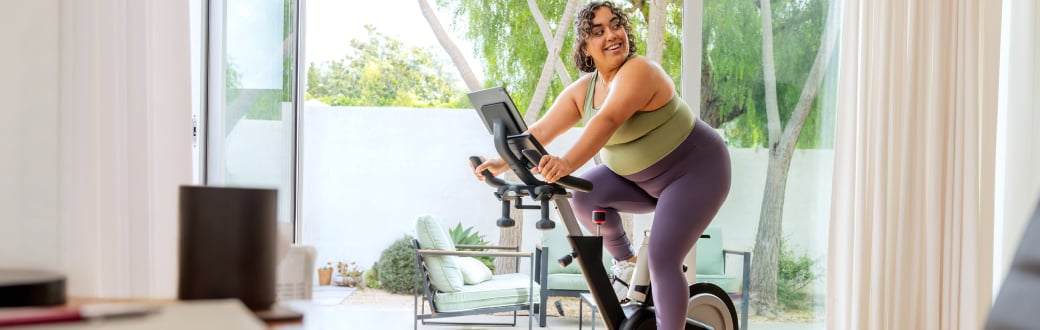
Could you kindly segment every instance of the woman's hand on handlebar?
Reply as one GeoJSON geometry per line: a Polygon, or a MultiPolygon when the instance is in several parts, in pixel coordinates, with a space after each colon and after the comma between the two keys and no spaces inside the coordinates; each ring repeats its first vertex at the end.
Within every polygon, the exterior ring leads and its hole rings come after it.
{"type": "Polygon", "coordinates": [[[500,158],[489,158],[491,159],[486,159],[479,165],[473,168],[474,170],[474,174],[478,179],[482,181],[485,179],[482,173],[485,169],[491,172],[492,176],[497,176],[502,173],[509,169],[508,165],[505,161],[500,158]]]}
{"type": "Polygon", "coordinates": [[[561,178],[571,174],[575,170],[570,161],[562,157],[559,157],[546,154],[540,160],[538,165],[534,170],[539,173],[540,173],[544,180],[549,183],[554,183],[561,178]]]}

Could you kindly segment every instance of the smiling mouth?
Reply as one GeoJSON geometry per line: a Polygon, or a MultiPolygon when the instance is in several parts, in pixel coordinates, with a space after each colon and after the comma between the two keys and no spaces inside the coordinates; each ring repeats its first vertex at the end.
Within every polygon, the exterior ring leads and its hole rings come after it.
{"type": "Polygon", "coordinates": [[[621,45],[622,44],[618,43],[610,46],[604,49],[607,51],[613,51],[619,49],[620,49],[621,45]]]}

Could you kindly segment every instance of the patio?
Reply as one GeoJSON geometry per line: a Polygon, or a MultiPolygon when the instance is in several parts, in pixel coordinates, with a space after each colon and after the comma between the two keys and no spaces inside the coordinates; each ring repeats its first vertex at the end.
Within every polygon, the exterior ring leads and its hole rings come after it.
{"type": "MultiPolygon", "coordinates": [[[[370,289],[359,289],[333,286],[315,286],[311,301],[289,301],[284,304],[307,313],[302,329],[408,329],[413,327],[412,319],[414,302],[411,295],[390,294],[380,290],[370,289]]],[[[536,324],[534,329],[560,330],[565,329],[579,329],[576,298],[562,299],[566,317],[559,316],[554,308],[550,308],[547,326],[541,329],[536,324]]],[[[797,322],[756,322],[753,318],[747,329],[786,330],[822,329],[824,324],[797,322]]],[[[419,324],[419,329],[439,329],[443,330],[462,329],[488,329],[483,326],[460,326],[426,325],[419,324]]],[[[497,322],[507,321],[511,316],[494,316],[461,317],[459,321],[476,321],[492,319],[497,322]]],[[[519,315],[515,329],[527,329],[529,317],[519,315]]],[[[586,307],[582,329],[590,329],[589,312],[586,307]]],[[[596,329],[606,329],[601,318],[596,317],[596,329]]]]}

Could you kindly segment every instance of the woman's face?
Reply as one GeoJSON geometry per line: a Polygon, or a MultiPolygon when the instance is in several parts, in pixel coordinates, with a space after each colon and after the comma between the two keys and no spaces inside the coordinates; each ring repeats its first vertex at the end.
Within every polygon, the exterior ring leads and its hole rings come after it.
{"type": "Polygon", "coordinates": [[[595,11],[595,16],[592,21],[591,31],[589,34],[586,45],[586,51],[588,55],[592,57],[597,67],[602,69],[620,66],[625,60],[629,53],[629,45],[627,37],[627,32],[620,23],[620,18],[613,15],[609,7],[604,6],[599,8],[595,11]]]}

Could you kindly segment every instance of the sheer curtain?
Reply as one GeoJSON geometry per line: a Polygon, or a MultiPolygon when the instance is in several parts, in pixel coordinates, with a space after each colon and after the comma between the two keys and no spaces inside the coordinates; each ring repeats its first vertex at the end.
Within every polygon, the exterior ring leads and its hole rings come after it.
{"type": "Polygon", "coordinates": [[[989,0],[880,0],[848,3],[844,9],[839,75],[838,110],[828,264],[828,329],[979,329],[990,303],[993,217],[993,169],[1000,31],[1000,2],[989,0]]]}
{"type": "Polygon", "coordinates": [[[58,237],[60,270],[68,277],[67,293],[71,297],[175,297],[177,277],[177,225],[178,185],[191,184],[191,95],[188,3],[184,1],[152,0],[60,0],[57,5],[59,32],[58,56],[60,64],[58,103],[58,237]]]}

